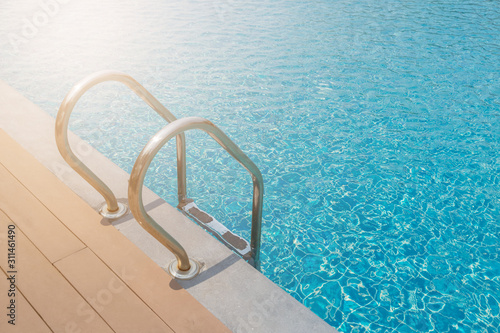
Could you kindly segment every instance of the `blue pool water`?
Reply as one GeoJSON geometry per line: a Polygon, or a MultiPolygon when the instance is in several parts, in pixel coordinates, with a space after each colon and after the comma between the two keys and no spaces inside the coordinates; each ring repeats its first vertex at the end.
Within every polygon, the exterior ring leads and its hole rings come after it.
{"type": "MultiPolygon", "coordinates": [[[[200,1],[114,0],[70,1],[47,9],[46,21],[39,1],[3,0],[0,4],[0,77],[54,116],[62,99],[76,81],[97,70],[116,69],[133,75],[178,117],[195,115],[208,118],[224,130],[261,169],[265,180],[262,268],[264,274],[341,332],[499,332],[500,320],[500,3],[495,0],[430,0],[242,1],[230,0],[200,1]]],[[[129,173],[140,148],[165,123],[127,89],[117,84],[108,84],[88,92],[77,107],[70,127],[129,173]]],[[[188,133],[188,193],[199,205],[247,239],[250,229],[251,181],[245,170],[203,133],[188,133]]],[[[148,186],[174,205],[176,201],[175,154],[171,144],[156,158],[147,179],[148,186]]]]}

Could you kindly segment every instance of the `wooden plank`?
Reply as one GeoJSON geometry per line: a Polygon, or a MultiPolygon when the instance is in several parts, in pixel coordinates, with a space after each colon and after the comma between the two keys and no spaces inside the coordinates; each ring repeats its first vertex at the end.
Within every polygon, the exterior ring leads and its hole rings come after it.
{"type": "MultiPolygon", "coordinates": [[[[27,237],[18,226],[16,230],[16,272],[16,284],[19,289],[49,327],[55,332],[113,332],[102,319],[43,255],[27,237]]],[[[0,210],[0,233],[5,234],[9,225],[14,223],[0,210]]],[[[0,264],[3,271],[9,271],[3,259],[0,264]]]]}
{"type": "Polygon", "coordinates": [[[51,262],[58,260],[85,247],[83,243],[77,239],[73,233],[63,224],[38,200],[2,165],[0,165],[0,180],[1,184],[0,197],[0,208],[13,220],[22,228],[25,233],[44,254],[51,262]]]}
{"type": "Polygon", "coordinates": [[[123,281],[117,276],[90,250],[87,248],[62,259],[54,264],[59,270],[76,289],[101,316],[115,332],[173,332],[154,312],[125,285],[123,281]]]}
{"type": "Polygon", "coordinates": [[[176,332],[230,332],[228,328],[195,299],[153,261],[111,225],[103,227],[102,217],[90,207],[55,176],[28,153],[4,132],[0,130],[0,162],[9,168],[22,183],[29,188],[31,192],[67,226],[141,298],[156,313],[176,332]],[[64,201],[64,205],[59,204],[64,201]]]}
{"type": "MultiPolygon", "coordinates": [[[[24,333],[28,332],[33,333],[48,333],[52,332],[49,328],[33,308],[26,300],[18,288],[13,288],[14,295],[9,296],[10,283],[7,279],[7,274],[0,268],[0,301],[2,311],[0,314],[0,332],[9,333],[24,333]],[[14,300],[13,317],[9,317],[11,311],[5,307],[10,306],[12,298],[14,300]],[[10,324],[9,321],[13,321],[10,324]]],[[[3,254],[4,246],[0,246],[3,254]]],[[[2,239],[0,239],[0,244],[4,244],[2,239]]],[[[0,234],[1,237],[5,234],[0,234]]]]}

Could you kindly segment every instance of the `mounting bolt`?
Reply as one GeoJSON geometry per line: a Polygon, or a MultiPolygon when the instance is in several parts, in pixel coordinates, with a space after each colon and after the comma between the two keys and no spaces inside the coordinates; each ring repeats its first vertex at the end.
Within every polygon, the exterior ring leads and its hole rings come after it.
{"type": "Polygon", "coordinates": [[[110,219],[117,219],[123,216],[127,213],[128,209],[126,205],[122,203],[118,202],[117,204],[119,209],[113,212],[108,211],[108,207],[106,203],[103,204],[99,210],[99,212],[102,216],[107,218],[110,219]]]}
{"type": "Polygon", "coordinates": [[[179,269],[178,266],[178,261],[176,260],[172,261],[168,266],[167,271],[173,278],[181,280],[188,280],[193,278],[199,274],[200,272],[201,264],[197,261],[193,259],[189,259],[190,267],[190,269],[185,271],[179,269]]]}

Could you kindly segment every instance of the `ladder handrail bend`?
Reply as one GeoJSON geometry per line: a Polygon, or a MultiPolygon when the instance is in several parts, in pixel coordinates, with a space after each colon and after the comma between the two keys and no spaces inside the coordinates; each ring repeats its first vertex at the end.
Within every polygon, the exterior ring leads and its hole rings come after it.
{"type": "MultiPolygon", "coordinates": [[[[110,216],[115,217],[112,213],[119,211],[119,205],[115,196],[109,187],[76,156],[72,150],[68,140],[68,127],[70,115],[79,99],[92,87],[103,82],[110,81],[115,81],[123,83],[142,99],[162,117],[169,123],[178,119],[139,83],[129,75],[116,71],[102,71],[93,74],[85,78],[76,84],[65,97],[60,107],[56,118],[55,133],[57,147],[64,160],[81,176],[103,196],[106,201],[106,207],[102,208],[104,215],[111,212],[110,216]]],[[[176,137],[177,157],[178,198],[181,203],[186,199],[186,172],[185,135],[182,133],[176,137]]],[[[126,213],[126,209],[122,213],[126,213]]]]}
{"type": "Polygon", "coordinates": [[[254,261],[249,263],[259,270],[260,259],[262,211],[263,191],[264,187],[262,174],[258,168],[239,147],[216,126],[208,120],[198,117],[186,117],[175,121],[167,125],[152,137],[138,156],[131,173],[128,190],[129,206],[134,216],[141,225],[145,229],[172,252],[177,258],[177,268],[182,272],[190,269],[189,259],[183,247],[148,215],[143,205],[142,194],[144,179],[151,162],[160,149],[172,138],[188,130],[199,129],[204,131],[217,142],[251,174],[253,182],[252,224],[251,235],[251,256],[254,261]]]}

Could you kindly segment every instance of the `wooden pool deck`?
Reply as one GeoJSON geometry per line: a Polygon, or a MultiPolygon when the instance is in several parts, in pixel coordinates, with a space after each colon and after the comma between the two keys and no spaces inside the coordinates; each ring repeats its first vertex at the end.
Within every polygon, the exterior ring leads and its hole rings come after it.
{"type": "Polygon", "coordinates": [[[0,310],[0,332],[145,332],[231,332],[221,322],[146,255],[2,130],[0,131],[0,310]],[[15,300],[15,325],[9,324],[11,310],[6,308],[15,300]],[[9,289],[13,290],[15,296],[8,294],[9,289]]]}

